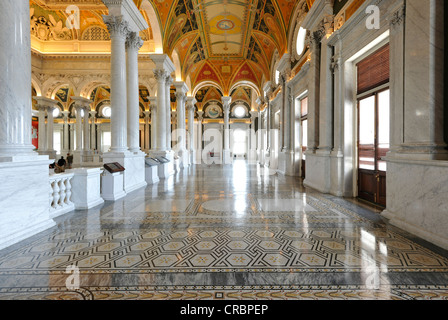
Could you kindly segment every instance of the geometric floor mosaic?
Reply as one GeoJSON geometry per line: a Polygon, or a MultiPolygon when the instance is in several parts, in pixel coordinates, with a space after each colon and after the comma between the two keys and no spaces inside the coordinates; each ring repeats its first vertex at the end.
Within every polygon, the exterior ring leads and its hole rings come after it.
{"type": "Polygon", "coordinates": [[[197,166],[159,183],[129,194],[126,198],[86,211],[76,211],[57,219],[58,226],[0,252],[0,299],[75,299],[98,300],[123,299],[178,300],[274,299],[374,299],[385,300],[448,299],[448,256],[445,251],[427,244],[390,225],[374,210],[349,201],[324,195],[303,188],[299,179],[290,177],[268,176],[260,177],[255,167],[244,166],[233,168],[197,166]],[[69,289],[66,282],[69,275],[67,267],[79,270],[80,288],[69,289]]]}

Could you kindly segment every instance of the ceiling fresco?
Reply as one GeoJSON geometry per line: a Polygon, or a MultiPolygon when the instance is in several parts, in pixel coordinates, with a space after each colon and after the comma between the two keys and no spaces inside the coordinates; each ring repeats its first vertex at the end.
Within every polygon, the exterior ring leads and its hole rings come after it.
{"type": "Polygon", "coordinates": [[[277,52],[282,56],[287,50],[287,41],[291,16],[299,1],[292,0],[149,0],[157,10],[163,33],[164,52],[171,56],[175,50],[178,54],[182,68],[182,76],[184,80],[189,76],[193,87],[205,81],[210,81],[218,84],[224,94],[228,94],[231,87],[238,81],[249,81],[261,89],[263,81],[269,78],[273,54],[277,52]]]}
{"type": "MultiPolygon", "coordinates": [[[[282,56],[287,50],[287,40],[292,29],[291,24],[292,14],[301,1],[293,0],[134,0],[135,4],[151,27],[140,34],[144,41],[154,41],[159,36],[163,51],[171,57],[178,57],[181,68],[181,77],[183,81],[188,81],[192,91],[202,83],[213,83],[223,95],[228,95],[236,83],[251,83],[261,92],[263,85],[270,77],[274,55],[282,56]],[[155,15],[150,19],[146,8],[152,5],[155,15]],[[154,36],[154,30],[160,30],[161,35],[154,36]]],[[[109,40],[106,27],[101,16],[107,14],[107,7],[98,0],[29,0],[32,11],[32,18],[36,22],[35,37],[41,37],[41,41],[53,41],[57,38],[69,40],[109,40]],[[62,22],[68,19],[64,9],[71,4],[79,6],[81,14],[81,25],[79,30],[65,30],[62,22]]],[[[309,9],[315,0],[306,0],[309,9]]]]}

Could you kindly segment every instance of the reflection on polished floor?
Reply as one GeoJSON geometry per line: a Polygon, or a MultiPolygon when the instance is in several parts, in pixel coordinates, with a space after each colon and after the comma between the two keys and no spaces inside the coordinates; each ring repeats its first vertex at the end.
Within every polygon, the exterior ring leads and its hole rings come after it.
{"type": "Polygon", "coordinates": [[[304,188],[299,179],[270,174],[256,166],[249,166],[243,161],[236,161],[233,166],[195,166],[145,189],[131,193],[125,198],[88,211],[77,211],[59,218],[57,227],[0,252],[0,299],[316,299],[448,299],[448,253],[387,224],[375,210],[356,202],[318,193],[304,188]],[[79,272],[79,288],[70,281],[76,268],[79,272]]]}

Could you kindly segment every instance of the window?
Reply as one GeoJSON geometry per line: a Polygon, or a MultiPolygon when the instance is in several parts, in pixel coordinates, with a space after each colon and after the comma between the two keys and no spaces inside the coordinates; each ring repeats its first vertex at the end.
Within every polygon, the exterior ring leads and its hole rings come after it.
{"type": "Polygon", "coordinates": [[[306,30],[305,28],[300,27],[297,37],[297,41],[296,46],[297,55],[301,56],[303,53],[305,49],[306,30]]]}
{"type": "Polygon", "coordinates": [[[110,106],[107,106],[103,107],[101,112],[103,117],[106,118],[110,118],[111,116],[111,111],[112,111],[110,106]]]}
{"type": "Polygon", "coordinates": [[[54,131],[53,136],[53,144],[54,150],[58,153],[56,154],[61,154],[62,144],[62,132],[58,130],[59,131],[54,131]]]}
{"type": "Polygon", "coordinates": [[[104,153],[108,152],[111,146],[111,132],[108,132],[106,131],[102,133],[102,148],[101,148],[103,153],[104,153]]]}
{"type": "Polygon", "coordinates": [[[56,107],[53,111],[53,118],[55,118],[59,117],[61,113],[60,109],[56,107]]]}
{"type": "Polygon", "coordinates": [[[243,118],[246,114],[246,112],[245,108],[241,106],[237,106],[236,108],[235,106],[234,113],[235,117],[239,118],[243,118]]]}

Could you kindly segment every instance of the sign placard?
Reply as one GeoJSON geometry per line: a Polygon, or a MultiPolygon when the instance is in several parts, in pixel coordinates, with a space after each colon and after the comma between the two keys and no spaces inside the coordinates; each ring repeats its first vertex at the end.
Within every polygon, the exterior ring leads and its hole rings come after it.
{"type": "Polygon", "coordinates": [[[120,165],[119,163],[115,162],[116,163],[112,163],[104,164],[104,167],[108,172],[113,173],[125,171],[125,168],[120,165]]]}

